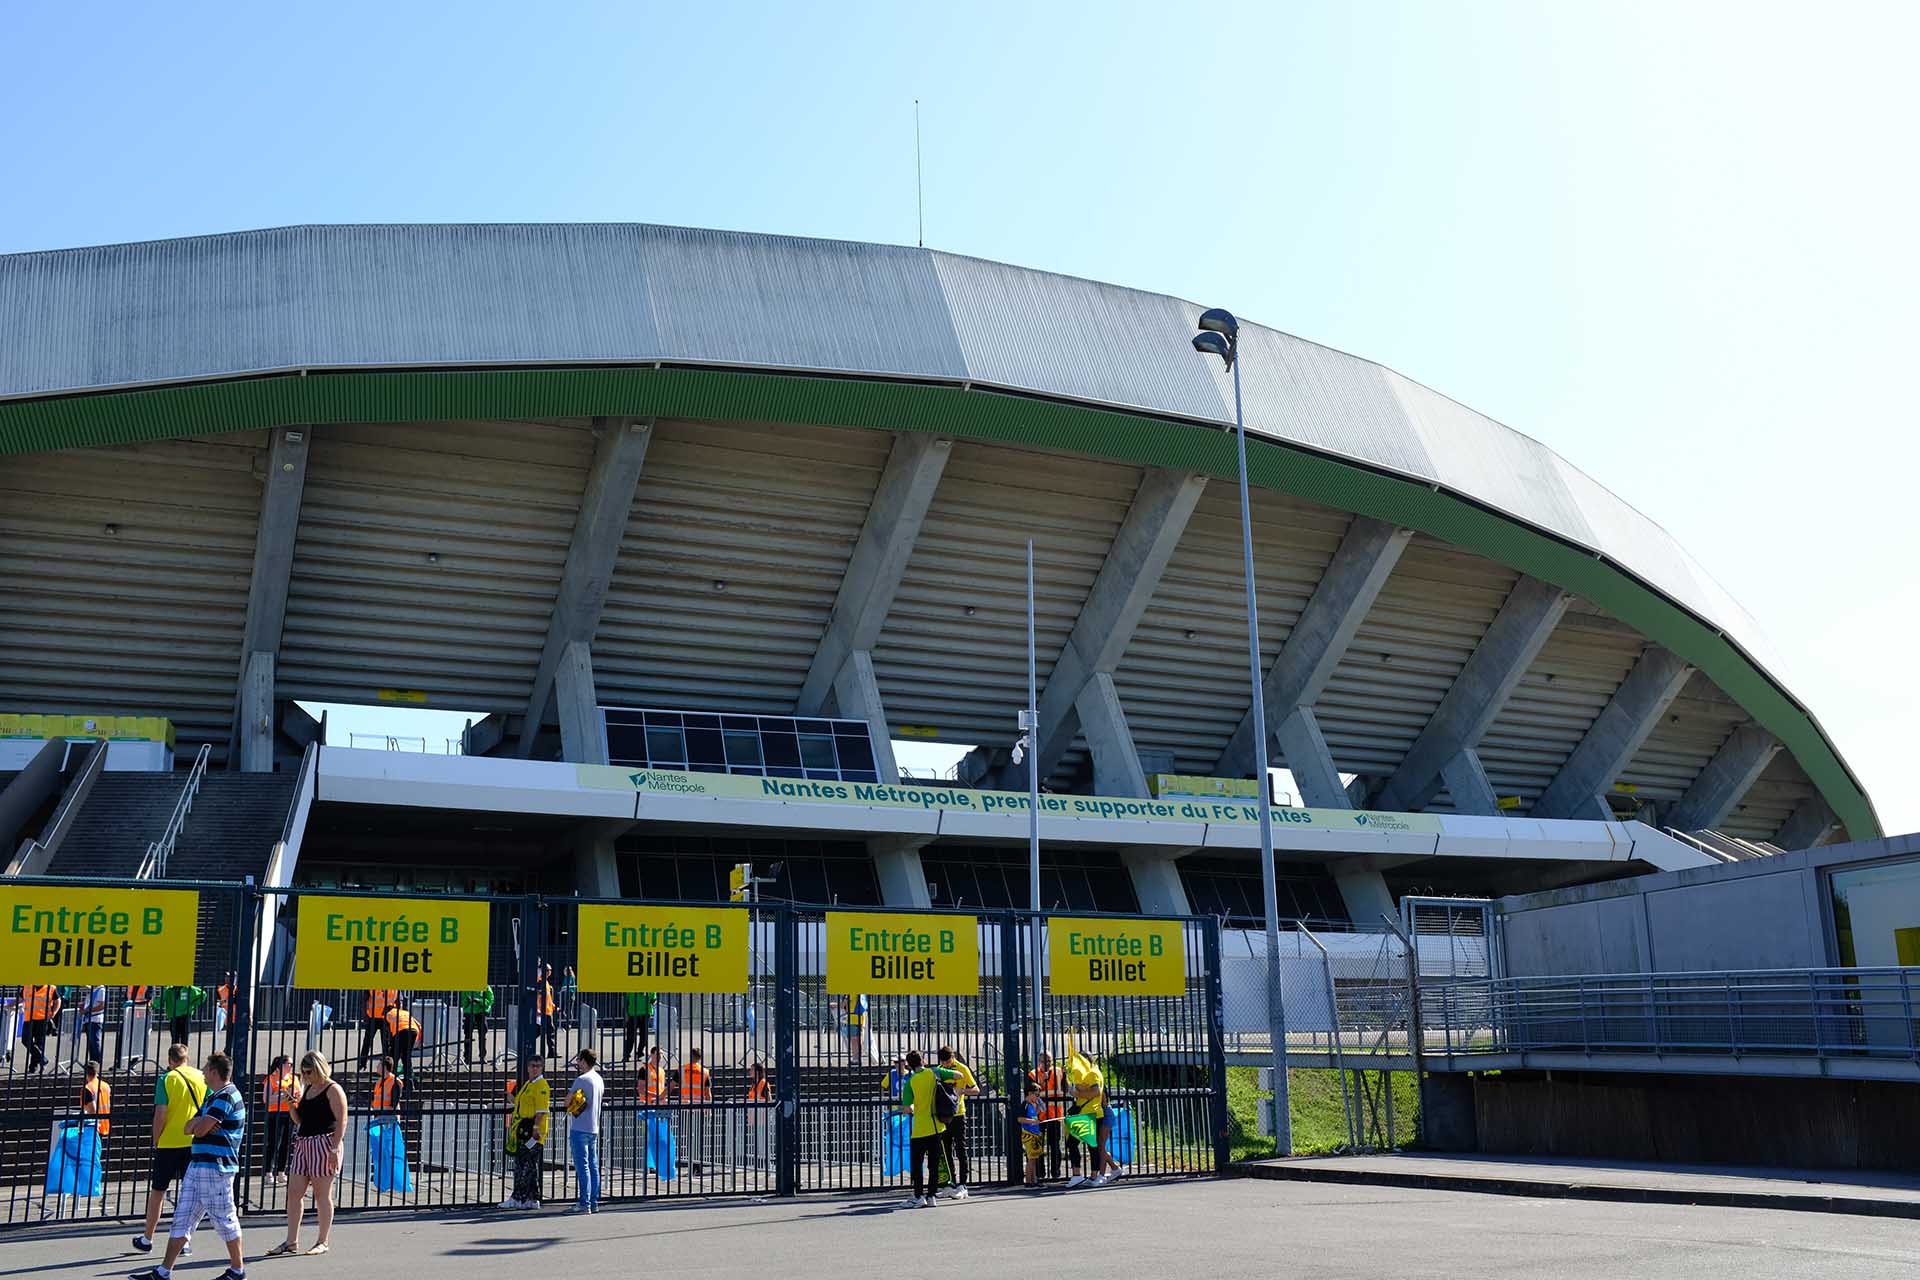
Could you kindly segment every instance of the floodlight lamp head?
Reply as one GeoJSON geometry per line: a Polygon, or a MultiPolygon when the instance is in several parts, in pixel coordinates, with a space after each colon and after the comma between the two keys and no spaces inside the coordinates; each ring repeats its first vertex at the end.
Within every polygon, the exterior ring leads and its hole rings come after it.
{"type": "Polygon", "coordinates": [[[1226,367],[1231,368],[1234,356],[1233,347],[1230,341],[1218,331],[1202,331],[1194,336],[1192,343],[1195,350],[1203,354],[1217,355],[1226,367]]]}
{"type": "Polygon", "coordinates": [[[1234,316],[1227,310],[1220,308],[1210,308],[1201,314],[1197,327],[1201,330],[1221,333],[1231,341],[1237,339],[1238,324],[1234,316]]]}

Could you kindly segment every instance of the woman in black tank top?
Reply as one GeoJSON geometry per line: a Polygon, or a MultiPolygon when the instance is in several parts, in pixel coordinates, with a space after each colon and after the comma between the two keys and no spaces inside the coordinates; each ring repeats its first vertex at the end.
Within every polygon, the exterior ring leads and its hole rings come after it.
{"type": "Polygon", "coordinates": [[[298,1137],[314,1137],[331,1133],[336,1123],[332,1102],[332,1081],[327,1086],[304,1095],[297,1105],[298,1137]]]}
{"type": "Polygon", "coordinates": [[[299,1063],[303,1090],[295,1109],[297,1128],[288,1180],[286,1240],[269,1251],[268,1257],[297,1253],[306,1192],[312,1189],[318,1228],[318,1239],[308,1254],[326,1254],[334,1215],[334,1183],[341,1170],[341,1148],[347,1117],[346,1095],[333,1078],[325,1057],[317,1052],[308,1052],[299,1063]]]}

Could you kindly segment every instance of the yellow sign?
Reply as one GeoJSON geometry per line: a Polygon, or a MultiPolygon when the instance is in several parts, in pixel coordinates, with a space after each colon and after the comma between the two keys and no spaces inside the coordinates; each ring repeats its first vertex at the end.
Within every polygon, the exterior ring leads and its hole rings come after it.
{"type": "Polygon", "coordinates": [[[583,905],[579,907],[578,971],[580,990],[592,992],[689,992],[742,993],[748,989],[750,938],[749,912],[738,908],[583,905]]]}
{"type": "Polygon", "coordinates": [[[1055,995],[1130,996],[1178,996],[1186,993],[1185,933],[1180,922],[1143,919],[1095,919],[1050,917],[1047,924],[1049,952],[1049,988],[1055,995]]]}
{"type": "Polygon", "coordinates": [[[299,898],[295,969],[295,985],[305,988],[394,988],[461,991],[488,986],[488,954],[490,942],[490,903],[485,901],[303,896],[299,898]]]}
{"type": "Polygon", "coordinates": [[[975,916],[932,914],[827,912],[826,990],[832,994],[976,995],[979,990],[978,922],[975,916]]]}
{"type": "Polygon", "coordinates": [[[0,886],[0,982],[8,984],[90,984],[190,985],[194,981],[199,919],[199,895],[191,891],[0,886]]]}
{"type": "Polygon", "coordinates": [[[424,704],[428,702],[428,696],[426,692],[419,690],[383,688],[377,690],[377,699],[382,702],[395,702],[415,704],[424,704]]]}

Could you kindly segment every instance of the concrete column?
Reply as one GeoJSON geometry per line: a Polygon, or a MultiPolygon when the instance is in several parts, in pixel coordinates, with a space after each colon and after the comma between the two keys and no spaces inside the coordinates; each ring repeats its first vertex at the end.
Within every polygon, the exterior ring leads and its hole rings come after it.
{"type": "Polygon", "coordinates": [[[608,763],[604,723],[598,708],[589,645],[584,641],[571,641],[563,648],[555,675],[555,696],[558,706],[562,744],[562,758],[568,762],[603,765],[608,763]]]}
{"type": "Polygon", "coordinates": [[[1660,646],[1648,646],[1587,733],[1531,809],[1530,816],[1546,818],[1582,818],[1594,816],[1595,807],[1606,808],[1596,797],[1609,790],[1693,674],[1693,668],[1660,646]]]}
{"type": "Polygon", "coordinates": [[[247,657],[240,691],[241,711],[239,719],[240,740],[238,744],[241,770],[248,772],[272,772],[274,765],[274,654],[266,651],[255,651],[247,657]]]}
{"type": "Polygon", "coordinates": [[[899,773],[891,745],[890,730],[877,685],[870,653],[865,650],[856,650],[850,654],[834,680],[833,695],[838,715],[843,718],[865,720],[869,727],[878,775],[881,782],[891,784],[899,782],[899,773]]]}
{"type": "Polygon", "coordinates": [[[581,896],[611,898],[620,896],[620,883],[618,870],[617,837],[633,824],[621,822],[594,825],[575,841],[574,858],[577,891],[581,896]]]}
{"type": "Polygon", "coordinates": [[[1130,875],[1142,913],[1149,915],[1187,915],[1192,911],[1178,872],[1177,859],[1193,850],[1189,847],[1139,847],[1122,849],[1120,856],[1130,875]]]}
{"type": "Polygon", "coordinates": [[[1383,914],[1390,918],[1398,919],[1396,904],[1381,872],[1355,860],[1347,863],[1336,863],[1330,868],[1351,921],[1359,928],[1378,927],[1383,914]]]}
{"type": "Polygon", "coordinates": [[[1500,812],[1497,795],[1476,752],[1470,748],[1456,753],[1441,770],[1441,778],[1457,813],[1496,817],[1500,812]]]}
{"type": "Polygon", "coordinates": [[[1145,775],[1126,723],[1124,712],[1110,674],[1103,671],[1095,674],[1086,684],[1076,701],[1083,731],[1092,756],[1095,792],[1100,795],[1119,797],[1146,797],[1148,793],[1145,775]]]}
{"type": "Polygon", "coordinates": [[[932,835],[905,834],[877,837],[868,841],[868,850],[874,861],[884,906],[907,909],[925,909],[932,905],[920,853],[921,849],[933,839],[932,835]]]}
{"type": "Polygon", "coordinates": [[[1734,809],[1781,749],[1782,744],[1769,733],[1753,724],[1736,727],[1681,799],[1671,806],[1664,819],[1667,826],[1684,831],[1714,828],[1721,824],[1734,809]]]}
{"type": "Polygon", "coordinates": [[[1817,846],[1838,826],[1837,818],[1824,800],[1817,793],[1800,804],[1771,842],[1783,849],[1791,851],[1817,846]]]}
{"type": "Polygon", "coordinates": [[[1346,786],[1341,780],[1314,714],[1310,708],[1302,706],[1286,717],[1275,730],[1273,736],[1278,743],[1286,766],[1292,773],[1297,790],[1306,806],[1314,808],[1353,808],[1346,786]]]}

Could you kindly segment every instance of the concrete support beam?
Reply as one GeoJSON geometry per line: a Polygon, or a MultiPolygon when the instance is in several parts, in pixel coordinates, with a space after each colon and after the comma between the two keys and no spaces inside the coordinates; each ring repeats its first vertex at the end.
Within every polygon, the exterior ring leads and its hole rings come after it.
{"type": "Polygon", "coordinates": [[[487,756],[504,740],[507,730],[507,716],[496,711],[467,726],[463,733],[462,749],[464,754],[474,756],[487,756]]]}
{"type": "Polygon", "coordinates": [[[584,897],[617,898],[621,896],[618,866],[617,838],[635,824],[625,821],[588,823],[576,838],[573,849],[577,893],[584,897]]]}
{"type": "Polygon", "coordinates": [[[1116,671],[1206,486],[1206,477],[1154,468],[1145,474],[1039,700],[1040,745],[1038,769],[1043,780],[1051,774],[1080,731],[1077,701],[1096,674],[1116,671]]]}
{"type": "Polygon", "coordinates": [[[909,909],[926,909],[932,905],[920,852],[933,839],[931,835],[912,834],[877,837],[868,841],[868,850],[873,859],[884,906],[909,909]]]}
{"type": "Polygon", "coordinates": [[[597,630],[651,438],[652,422],[623,418],[595,419],[596,449],[579,508],[517,746],[519,756],[527,757],[546,717],[564,651],[575,642],[590,644],[597,630]]]}
{"type": "Polygon", "coordinates": [[[1441,771],[1463,750],[1476,746],[1557,626],[1572,598],[1558,587],[1531,577],[1521,577],[1440,704],[1374,802],[1376,808],[1392,811],[1419,811],[1442,786],[1441,771]]]}
{"type": "Polygon", "coordinates": [[[1382,915],[1398,920],[1398,911],[1391,892],[1379,868],[1361,864],[1359,859],[1335,864],[1330,868],[1350,920],[1358,929],[1380,928],[1382,915]]]}
{"type": "Polygon", "coordinates": [[[271,771],[273,767],[271,716],[272,690],[269,686],[267,744],[265,750],[244,751],[241,740],[251,711],[244,706],[249,671],[257,654],[268,655],[268,680],[284,629],[291,568],[297,537],[308,455],[310,427],[292,427],[273,430],[270,440],[242,640],[240,680],[242,687],[236,694],[227,766],[252,771],[271,771]]]}
{"type": "Polygon", "coordinates": [[[1570,818],[1591,816],[1595,797],[1608,792],[1693,674],[1694,668],[1663,647],[1649,646],[1532,808],[1531,817],[1570,818]]]}
{"type": "Polygon", "coordinates": [[[1485,816],[1497,816],[1500,812],[1497,795],[1476,752],[1470,748],[1459,752],[1447,762],[1442,771],[1442,782],[1457,813],[1485,816]]]}
{"type": "Polygon", "coordinates": [[[1816,794],[1797,806],[1786,822],[1770,843],[1789,851],[1815,847],[1824,841],[1839,825],[1835,814],[1825,800],[1816,794]]]}
{"type": "Polygon", "coordinates": [[[604,765],[608,762],[604,720],[599,713],[589,646],[584,640],[567,643],[562,652],[554,680],[555,697],[558,703],[563,759],[573,763],[604,765]]]}
{"type": "Polygon", "coordinates": [[[1129,873],[1143,915],[1186,915],[1191,913],[1190,903],[1178,872],[1177,860],[1194,849],[1189,846],[1169,847],[1129,847],[1121,850],[1121,859],[1129,873]]]}
{"type": "Polygon", "coordinates": [[[1781,749],[1781,743],[1763,729],[1749,724],[1735,729],[1679,801],[1670,806],[1662,821],[1674,830],[1692,831],[1717,827],[1727,818],[1781,749]]]}
{"type": "Polygon", "coordinates": [[[1148,794],[1146,779],[1111,674],[1099,671],[1089,680],[1076,701],[1076,707],[1092,759],[1095,793],[1104,796],[1145,798],[1148,794]]]}
{"type": "Polygon", "coordinates": [[[837,715],[843,718],[865,720],[869,727],[878,775],[881,782],[891,784],[899,782],[899,773],[891,745],[890,730],[874,674],[870,653],[865,650],[855,650],[841,667],[833,685],[833,699],[837,715]]]}
{"type": "MultiPolygon", "coordinates": [[[[1355,517],[1264,681],[1261,690],[1269,732],[1275,733],[1296,709],[1310,707],[1320,696],[1412,536],[1412,532],[1364,517],[1355,517]]],[[[1255,768],[1251,705],[1212,770],[1218,776],[1249,776],[1255,768]]],[[[1331,757],[1311,766],[1322,776],[1333,771],[1331,757]]],[[[1289,763],[1298,777],[1301,765],[1289,763]]]]}
{"type": "Polygon", "coordinates": [[[951,440],[914,433],[897,434],[861,532],[856,541],[833,610],[796,701],[796,714],[819,715],[851,653],[874,649],[950,454],[951,440]]]}
{"type": "Polygon", "coordinates": [[[264,651],[256,651],[248,655],[239,690],[240,710],[237,741],[234,745],[239,757],[239,767],[245,772],[269,772],[273,771],[275,734],[274,697],[274,654],[264,651]]]}
{"type": "Polygon", "coordinates": [[[1314,714],[1309,707],[1302,706],[1297,708],[1278,725],[1273,735],[1285,764],[1291,772],[1302,802],[1309,808],[1353,808],[1347,787],[1341,780],[1314,714]]]}

